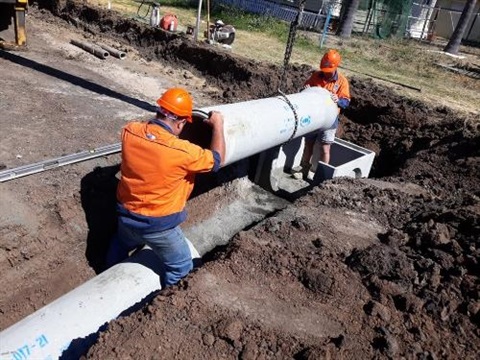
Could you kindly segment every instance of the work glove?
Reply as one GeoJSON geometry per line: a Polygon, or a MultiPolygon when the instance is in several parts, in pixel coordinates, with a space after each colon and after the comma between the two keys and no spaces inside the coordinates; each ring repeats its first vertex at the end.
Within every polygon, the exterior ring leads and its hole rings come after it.
{"type": "Polygon", "coordinates": [[[330,95],[332,100],[334,103],[338,103],[339,98],[338,97],[336,94],[332,93],[330,95]]]}

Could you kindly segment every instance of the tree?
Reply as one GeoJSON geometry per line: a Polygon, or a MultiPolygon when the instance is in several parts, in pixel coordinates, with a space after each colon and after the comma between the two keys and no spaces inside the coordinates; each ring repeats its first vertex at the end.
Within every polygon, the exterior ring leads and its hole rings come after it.
{"type": "Polygon", "coordinates": [[[353,27],[354,19],[360,3],[360,0],[345,0],[347,1],[343,4],[347,7],[342,17],[337,34],[338,35],[343,38],[349,38],[351,35],[353,27]]]}
{"type": "Polygon", "coordinates": [[[445,52],[456,55],[458,53],[459,49],[463,36],[474,10],[477,0],[467,0],[467,1],[461,15],[456,27],[451,37],[450,38],[448,43],[444,49],[445,52]]]}

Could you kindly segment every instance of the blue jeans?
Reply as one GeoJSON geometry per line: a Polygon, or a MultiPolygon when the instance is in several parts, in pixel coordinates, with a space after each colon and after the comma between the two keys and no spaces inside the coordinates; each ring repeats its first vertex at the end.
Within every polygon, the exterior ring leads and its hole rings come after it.
{"type": "Polygon", "coordinates": [[[131,251],[142,245],[148,245],[159,258],[162,266],[161,283],[163,287],[175,284],[188,274],[192,270],[193,266],[192,256],[188,244],[184,235],[179,226],[174,228],[154,233],[144,234],[133,228],[127,226],[120,221],[118,222],[118,231],[112,240],[107,256],[107,265],[112,266],[126,259],[131,251]]]}

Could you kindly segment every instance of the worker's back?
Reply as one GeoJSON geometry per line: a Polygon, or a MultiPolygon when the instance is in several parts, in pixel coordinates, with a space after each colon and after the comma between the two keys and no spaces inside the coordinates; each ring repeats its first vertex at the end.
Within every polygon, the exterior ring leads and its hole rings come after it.
{"type": "Polygon", "coordinates": [[[154,123],[146,123],[132,122],[125,127],[122,134],[122,150],[121,179],[117,193],[118,200],[126,209],[140,215],[158,217],[177,213],[182,211],[190,194],[193,189],[195,173],[212,168],[214,163],[213,156],[210,150],[205,150],[198,146],[179,139],[164,127],[154,123]],[[202,156],[205,152],[209,152],[212,156],[202,156]]]}

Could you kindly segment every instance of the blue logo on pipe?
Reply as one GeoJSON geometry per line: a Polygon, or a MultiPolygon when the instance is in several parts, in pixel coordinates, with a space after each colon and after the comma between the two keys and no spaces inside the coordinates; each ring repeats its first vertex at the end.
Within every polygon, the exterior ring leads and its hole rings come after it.
{"type": "Polygon", "coordinates": [[[304,127],[310,125],[312,121],[310,116],[306,116],[308,117],[301,118],[300,121],[300,126],[304,127]]]}

